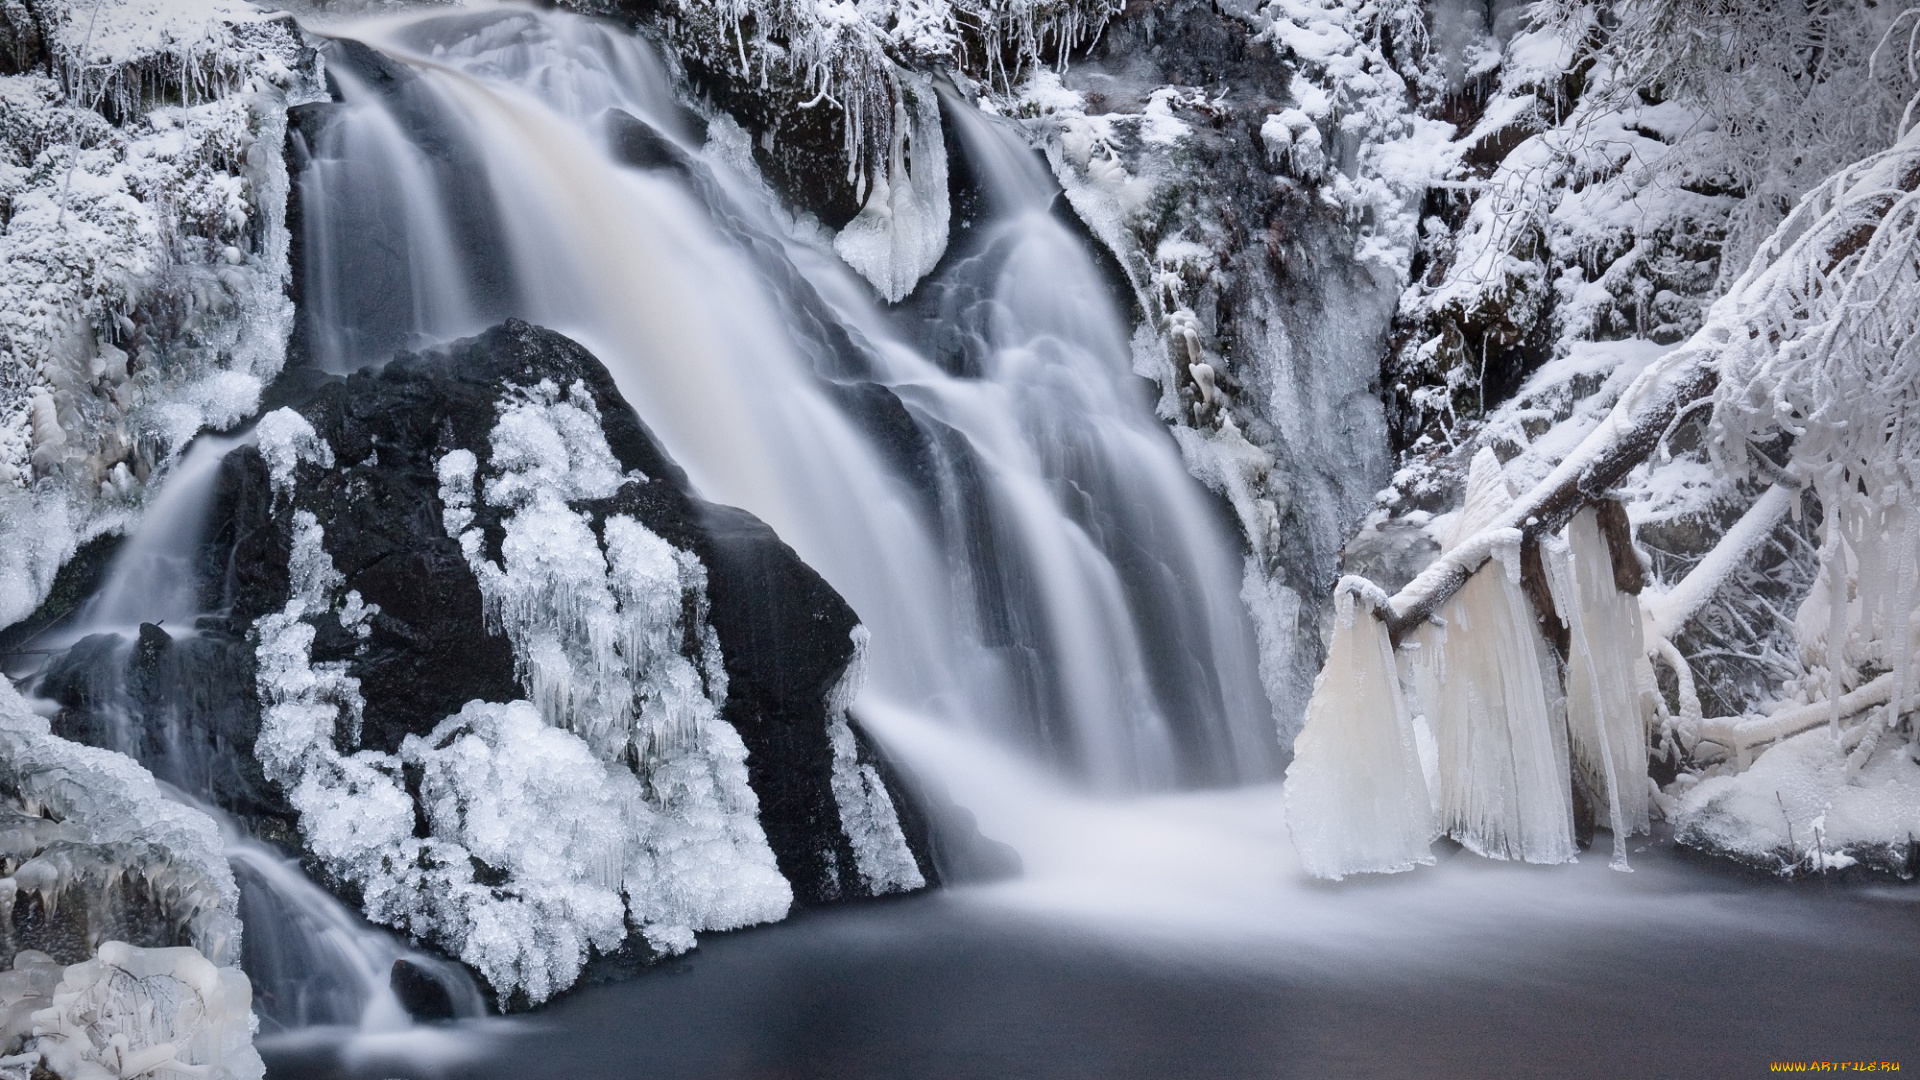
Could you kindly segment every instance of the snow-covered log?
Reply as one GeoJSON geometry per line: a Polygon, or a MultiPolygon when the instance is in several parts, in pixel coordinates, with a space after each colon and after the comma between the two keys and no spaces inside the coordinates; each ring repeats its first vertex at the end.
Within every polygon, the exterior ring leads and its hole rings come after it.
{"type": "MultiPolygon", "coordinates": [[[[1742,408],[1757,419],[1741,431],[1758,439],[1782,424],[1803,431],[1803,420],[1786,407],[1776,415],[1762,388],[1792,369],[1790,359],[1810,348],[1830,351],[1842,343],[1839,331],[1826,329],[1817,316],[1845,298],[1858,305],[1879,302],[1853,287],[1836,292],[1829,282],[1860,276],[1850,272],[1869,256],[1891,265],[1898,262],[1897,243],[1915,243],[1913,220],[1920,220],[1920,127],[1892,147],[1843,170],[1808,195],[1761,248],[1748,270],[1709,312],[1704,325],[1687,343],[1649,364],[1621,396],[1604,420],[1538,484],[1487,530],[1518,529],[1530,537],[1558,531],[1581,506],[1600,498],[1659,446],[1683,411],[1717,392],[1716,416],[1759,394],[1742,408]],[[1734,374],[1728,389],[1721,389],[1723,370],[1734,374]]],[[[1388,623],[1396,641],[1431,616],[1445,600],[1462,587],[1490,549],[1466,542],[1437,561],[1394,597],[1388,623]]],[[[1737,439],[1718,448],[1735,465],[1746,462],[1746,441],[1737,439]]],[[[1875,326],[1874,340],[1895,341],[1894,327],[1875,326]]],[[[1897,388],[1880,388],[1884,400],[1905,401],[1897,388]]],[[[1838,386],[1807,374],[1804,385],[1838,386]]],[[[1915,318],[1895,305],[1894,317],[1915,318]]]]}
{"type": "Polygon", "coordinates": [[[1707,603],[1752,552],[1765,541],[1779,523],[1793,508],[1800,496],[1799,490],[1790,484],[1776,483],[1761,495],[1684,578],[1665,593],[1646,599],[1645,608],[1649,632],[1661,638],[1672,638],[1696,612],[1707,603]]]}

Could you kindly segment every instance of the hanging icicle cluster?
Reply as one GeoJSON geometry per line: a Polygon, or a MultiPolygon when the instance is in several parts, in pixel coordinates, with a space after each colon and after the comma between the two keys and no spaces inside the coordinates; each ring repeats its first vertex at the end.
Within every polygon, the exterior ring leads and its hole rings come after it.
{"type": "Polygon", "coordinates": [[[1434,861],[1429,847],[1439,832],[1418,752],[1412,719],[1393,658],[1393,646],[1378,610],[1386,604],[1385,594],[1363,578],[1347,577],[1335,589],[1336,622],[1326,665],[1319,675],[1287,777],[1287,817],[1304,866],[1315,876],[1337,880],[1351,873],[1402,871],[1434,861]]]}
{"type": "MultiPolygon", "coordinates": [[[[898,106],[912,103],[912,93],[903,93],[901,70],[947,66],[1004,89],[1034,66],[1063,63],[1068,52],[1095,37],[1121,6],[1113,0],[892,0],[854,4],[845,0],[676,0],[670,12],[687,33],[668,32],[676,39],[697,36],[685,45],[765,89],[774,80],[798,84],[808,109],[827,104],[842,115],[848,180],[859,187],[857,198],[864,203],[869,179],[885,177],[889,159],[901,138],[898,106]]],[[[620,6],[612,0],[572,0],[572,5],[591,12],[620,6]]]]}
{"type": "Polygon", "coordinates": [[[1546,537],[1528,573],[1542,578],[1534,589],[1524,585],[1522,531],[1497,527],[1512,511],[1514,496],[1491,450],[1473,459],[1465,501],[1440,557],[1469,571],[1466,582],[1402,640],[1404,667],[1396,663],[1389,632],[1395,603],[1364,580],[1345,578],[1336,594],[1336,631],[1288,772],[1287,818],[1306,870],[1331,879],[1357,872],[1397,872],[1432,860],[1427,843],[1442,832],[1483,857],[1550,864],[1570,861],[1577,854],[1573,792],[1580,787],[1602,803],[1615,838],[1615,866],[1625,868],[1622,839],[1647,828],[1646,719],[1653,678],[1645,659],[1633,552],[1617,550],[1591,507],[1573,518],[1564,538],[1546,537]],[[1414,731],[1424,722],[1438,750],[1431,774],[1420,767],[1414,731]],[[1544,632],[1557,624],[1564,633],[1564,657],[1544,632]],[[1412,685],[1411,707],[1401,679],[1412,685]]]}

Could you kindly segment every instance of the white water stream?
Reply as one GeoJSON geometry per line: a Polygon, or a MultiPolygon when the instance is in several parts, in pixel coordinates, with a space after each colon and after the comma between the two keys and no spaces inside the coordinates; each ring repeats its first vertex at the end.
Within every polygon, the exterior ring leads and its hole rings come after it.
{"type": "Polygon", "coordinates": [[[936,360],[834,255],[792,238],[720,124],[704,145],[696,141],[649,48],[614,28],[576,18],[507,8],[484,14],[410,17],[338,29],[409,65],[399,79],[334,67],[345,106],[308,149],[306,251],[316,354],[340,369],[385,361],[387,346],[472,333],[508,314],[573,335],[607,364],[628,399],[707,498],[755,512],[845,596],[873,632],[872,680],[864,703],[983,733],[1096,790],[1109,793],[1272,777],[1278,749],[1239,588],[1240,557],[1219,513],[1191,477],[1129,374],[1128,326],[1081,241],[1050,216],[1051,179],[1017,134],[956,101],[947,110],[994,210],[922,289],[944,325],[949,355],[936,360]],[[608,145],[620,116],[635,117],[686,154],[687,170],[629,168],[608,145]],[[861,407],[897,410],[912,418],[909,433],[874,424],[861,407]]]}
{"type": "MultiPolygon", "coordinates": [[[[847,597],[873,631],[873,680],[855,711],[871,730],[1023,856],[1025,879],[939,898],[804,919],[756,940],[832,933],[842,918],[915,942],[939,936],[926,913],[991,914],[952,964],[964,986],[998,984],[1000,971],[967,967],[1028,915],[1048,930],[1102,928],[1171,971],[1182,961],[1296,972],[1317,991],[1342,979],[1375,979],[1384,991],[1364,1000],[1385,1042],[1409,970],[1426,986],[1470,978],[1553,988],[1555,977],[1606,988],[1611,956],[1548,972],[1532,938],[1582,942],[1655,930],[1662,951],[1710,932],[1761,958],[1795,932],[1785,915],[1758,916],[1671,866],[1627,878],[1587,863],[1533,872],[1461,858],[1414,878],[1335,890],[1305,883],[1285,834],[1272,712],[1261,691],[1234,540],[1132,381],[1126,323],[1081,240],[1050,213],[1054,185],[1016,132],[951,100],[944,109],[991,208],[903,309],[889,309],[823,245],[798,240],[742,163],[745,137],[718,123],[700,140],[647,46],[610,27],[557,13],[508,9],[408,16],[327,29],[398,60],[398,82],[348,62],[332,65],[344,102],[310,145],[301,177],[310,351],[333,370],[355,369],[517,316],[575,336],[609,366],[626,396],[706,497],[757,513],[847,597]],[[618,108],[683,153],[687,168],[632,168],[611,149],[618,108]],[[874,422],[877,387],[897,401],[908,431],[874,422]],[[1244,786],[1195,794],[1194,783],[1244,786]]],[[[248,890],[249,964],[282,1026],[355,1030],[377,1063],[489,1053],[479,1026],[411,1030],[391,983],[394,961],[435,965],[353,915],[275,852],[235,835],[228,852],[248,890]]],[[[191,622],[199,600],[180,585],[224,446],[207,439],[184,459],[84,621],[98,629],[191,622]]],[[[471,1075],[559,1075],[566,1053],[600,1055],[573,1075],[638,1075],[635,1046],[659,1056],[702,1033],[637,1012],[611,1026],[564,1019],[591,991],[558,1006],[538,1073],[505,1056],[471,1075]]],[[[734,979],[769,1002],[811,1001],[834,981],[770,964],[734,979]]],[[[917,1042],[953,1011],[940,991],[898,1026],[917,1042]]],[[[892,943],[909,967],[905,990],[873,982],[873,1012],[924,980],[916,953],[892,943]]],[[[762,1012],[710,1039],[726,1062],[762,1012]]],[[[471,986],[443,971],[456,1013],[479,1011],[471,986]]],[[[693,994],[662,976],[621,992],[693,994]]],[[[1051,999],[1017,999],[1018,1021],[1048,1014],[1051,999]]],[[[836,964],[866,941],[831,940],[836,964]]],[[[887,1062],[845,1076],[902,1075],[887,1062]]],[[[1471,1023],[1478,999],[1443,1021],[1471,1023]]],[[[981,1040],[999,1030],[967,1021],[981,1040]]]]}

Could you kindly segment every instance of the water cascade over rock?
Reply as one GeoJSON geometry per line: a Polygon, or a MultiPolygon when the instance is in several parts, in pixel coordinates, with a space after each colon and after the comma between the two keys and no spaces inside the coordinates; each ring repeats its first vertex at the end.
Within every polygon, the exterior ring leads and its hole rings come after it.
{"type": "MultiPolygon", "coordinates": [[[[343,41],[328,52],[340,101],[307,111],[296,123],[308,351],[339,371],[384,359],[391,344],[444,338],[510,315],[562,331],[590,348],[703,497],[752,511],[841,593],[871,631],[869,696],[947,724],[986,729],[1107,791],[1272,776],[1279,758],[1231,540],[1218,507],[1188,476],[1173,442],[1134,388],[1127,329],[1084,242],[1049,211],[1057,189],[1018,134],[966,107],[944,110],[986,209],[897,312],[879,307],[867,285],[775,206],[753,171],[743,133],[722,116],[700,123],[673,100],[657,62],[642,44],[600,25],[556,15],[504,11],[455,19],[421,15],[373,29],[367,47],[343,41]],[[370,222],[392,214],[404,242],[376,246],[370,222]]],[[[929,154],[935,117],[924,94],[908,127],[929,154]]]]}

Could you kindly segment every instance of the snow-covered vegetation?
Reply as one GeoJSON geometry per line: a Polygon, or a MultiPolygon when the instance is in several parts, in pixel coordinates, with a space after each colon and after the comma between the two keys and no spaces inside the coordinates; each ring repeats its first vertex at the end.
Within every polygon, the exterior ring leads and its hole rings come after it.
{"type": "MultiPolygon", "coordinates": [[[[1515,629],[1544,642],[1557,621],[1574,632],[1535,698],[1574,694],[1604,667],[1631,673],[1608,711],[1644,715],[1647,735],[1606,741],[1630,756],[1652,750],[1678,776],[1654,800],[1684,842],[1785,870],[1834,868],[1862,858],[1901,871],[1920,825],[1911,792],[1913,619],[1919,537],[1908,522],[1914,494],[1906,412],[1914,393],[1915,190],[1920,178],[1909,105],[1916,91],[1911,10],[1864,5],[1560,3],[1534,6],[1528,26],[1484,48],[1479,119],[1457,146],[1460,196],[1423,224],[1422,264],[1401,303],[1399,344],[1389,367],[1404,465],[1369,533],[1397,514],[1439,537],[1473,519],[1481,468],[1491,462],[1526,491],[1513,511],[1475,526],[1550,547],[1579,506],[1612,493],[1624,500],[1655,575],[1639,605],[1614,604],[1606,590],[1556,591],[1477,630],[1456,626],[1462,597],[1490,574],[1446,553],[1388,604],[1389,624],[1418,657],[1435,633],[1490,650],[1515,629]],[[1596,615],[1660,662],[1657,683],[1637,648],[1597,665],[1596,615]],[[1449,501],[1469,458],[1466,508],[1434,517],[1449,501]],[[1764,747],[1824,722],[1827,732],[1764,747]]],[[[1621,786],[1605,798],[1616,835],[1641,828],[1621,786]]],[[[1439,797],[1483,783],[1481,768],[1450,769],[1442,758],[1439,797]]],[[[1498,685],[1510,695],[1537,671],[1520,656],[1499,664],[1498,685]]],[[[1591,754],[1574,787],[1599,795],[1591,754]]],[[[1299,809],[1302,818],[1339,811],[1329,803],[1299,809]]],[[[1446,823],[1471,848],[1475,830],[1446,823]]]]}
{"type": "Polygon", "coordinates": [[[262,386],[279,372],[292,306],[287,297],[286,167],[282,159],[287,104],[313,92],[310,57],[288,20],[236,0],[104,0],[84,7],[57,1],[8,6],[0,21],[0,51],[11,57],[0,73],[0,342],[8,361],[0,373],[0,622],[13,622],[33,610],[79,541],[137,518],[146,484],[198,430],[231,426],[254,411],[262,386]]]}

